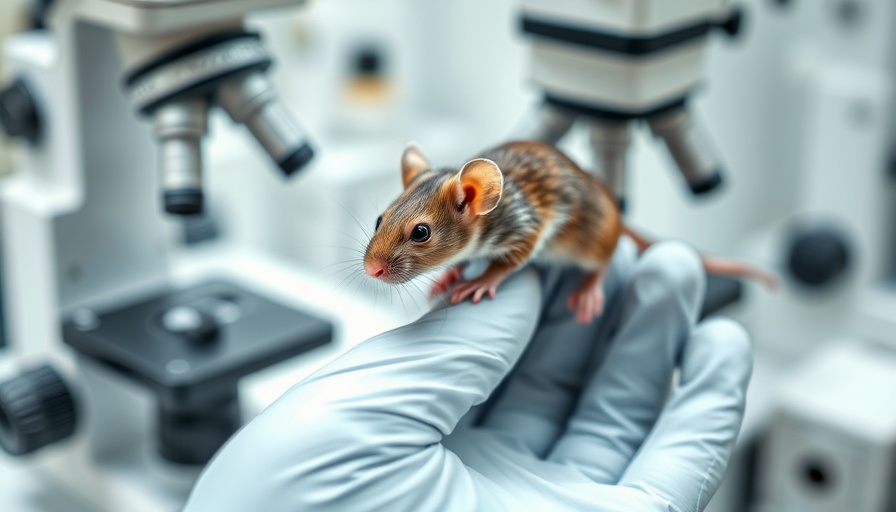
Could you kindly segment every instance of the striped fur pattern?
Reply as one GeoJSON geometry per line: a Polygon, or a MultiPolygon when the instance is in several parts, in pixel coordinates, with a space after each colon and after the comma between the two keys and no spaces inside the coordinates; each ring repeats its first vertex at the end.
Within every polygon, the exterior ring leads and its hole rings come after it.
{"type": "Polygon", "coordinates": [[[406,190],[383,213],[380,226],[371,238],[365,253],[365,259],[386,262],[390,282],[404,282],[438,267],[454,265],[471,259],[484,258],[511,268],[517,268],[536,258],[573,264],[589,270],[602,269],[611,258],[622,231],[621,218],[611,194],[599,179],[583,171],[570,159],[554,147],[542,143],[525,141],[507,143],[484,152],[479,157],[493,161],[503,173],[502,195],[495,209],[483,215],[472,214],[459,184],[458,169],[431,169],[420,156],[418,169],[403,169],[406,190]],[[411,231],[420,223],[429,224],[432,234],[427,242],[419,243],[410,240],[411,231]]]}
{"type": "Polygon", "coordinates": [[[497,163],[505,177],[504,194],[501,205],[484,219],[480,242],[483,253],[509,259],[509,263],[519,266],[534,258],[542,260],[575,264],[590,270],[597,270],[607,263],[615,250],[622,228],[620,216],[612,196],[600,180],[584,171],[560,151],[551,146],[534,142],[517,142],[506,144],[485,152],[482,156],[497,163]]]}

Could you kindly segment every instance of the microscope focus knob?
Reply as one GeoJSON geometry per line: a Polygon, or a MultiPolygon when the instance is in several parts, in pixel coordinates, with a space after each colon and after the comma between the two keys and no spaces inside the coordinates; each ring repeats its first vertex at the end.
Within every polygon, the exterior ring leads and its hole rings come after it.
{"type": "Polygon", "coordinates": [[[800,282],[808,286],[817,287],[826,285],[842,274],[848,267],[850,258],[848,245],[843,237],[834,230],[827,228],[814,228],[805,230],[796,234],[792,241],[788,261],[788,268],[793,276],[800,282]]]}
{"type": "Polygon", "coordinates": [[[42,365],[0,384],[0,446],[10,455],[25,455],[38,449],[66,438],[73,434],[76,424],[76,410],[73,398],[65,382],[50,365],[42,365]]]}
{"type": "Polygon", "coordinates": [[[41,124],[39,112],[32,93],[22,78],[17,78],[11,84],[0,90],[0,126],[8,137],[21,137],[33,145],[39,141],[41,133],[41,124]]]}

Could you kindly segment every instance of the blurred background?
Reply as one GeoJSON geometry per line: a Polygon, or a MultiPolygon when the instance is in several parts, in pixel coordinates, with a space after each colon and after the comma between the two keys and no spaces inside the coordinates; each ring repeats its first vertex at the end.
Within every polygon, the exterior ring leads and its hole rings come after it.
{"type": "MultiPolygon", "coordinates": [[[[665,141],[649,128],[651,105],[620,108],[631,129],[624,194],[628,221],[655,238],[683,239],[706,253],[736,257],[776,272],[784,283],[774,294],[754,283],[716,282],[708,313],[735,317],[752,333],[756,364],[744,427],[723,487],[710,504],[711,511],[896,511],[896,258],[896,162],[893,151],[896,4],[888,0],[743,0],[732,6],[717,1],[571,0],[556,3],[512,0],[429,2],[406,0],[316,0],[300,6],[232,9],[249,30],[259,32],[274,65],[263,69],[284,110],[294,115],[315,157],[289,180],[278,170],[272,144],[260,145],[221,108],[210,110],[201,150],[203,214],[182,217],[162,211],[154,139],[162,140],[160,107],[141,102],[141,90],[121,78],[151,60],[135,46],[170,55],[165,24],[184,30],[177,17],[130,15],[145,7],[138,1],[69,2],[0,1],[2,116],[7,136],[1,137],[4,346],[0,351],[0,438],[11,455],[0,454],[0,510],[175,510],[201,463],[163,454],[159,462],[150,439],[136,454],[124,455],[131,441],[171,427],[174,446],[185,435],[164,418],[194,414],[192,403],[165,409],[170,383],[150,369],[126,367],[103,349],[101,339],[137,339],[121,326],[160,322],[164,329],[219,333],[265,309],[267,300],[321,320],[319,337],[292,348],[278,346],[280,365],[261,357],[232,374],[228,404],[250,417],[306,373],[372,334],[413,319],[428,307],[421,287],[386,288],[363,275],[360,254],[379,214],[401,191],[399,158],[408,141],[415,141],[436,165],[459,165],[484,148],[530,132],[551,89],[542,78],[565,50],[562,43],[521,29],[521,16],[638,42],[695,25],[706,28],[681,57],[695,77],[680,87],[690,120],[678,143],[700,142],[721,165],[722,184],[704,194],[692,193],[665,141]],[[28,391],[45,404],[55,384],[71,391],[50,398],[71,402],[69,417],[39,416],[60,432],[33,439],[22,433],[16,393],[28,391]],[[226,299],[244,292],[214,291],[215,305],[171,291],[222,277],[240,285],[250,299],[226,299]],[[107,392],[140,408],[130,423],[102,408],[107,392]],[[124,432],[114,444],[96,441],[111,431],[124,432]],[[151,320],[135,320],[135,308],[145,308],[151,320]],[[151,35],[113,39],[110,32],[151,35]],[[34,373],[53,366],[52,376],[34,373]]],[[[598,57],[590,65],[613,74],[628,92],[679,78],[671,47],[598,57]]],[[[587,169],[601,170],[589,116],[582,114],[559,144],[587,169]]],[[[213,363],[177,352],[139,355],[147,361],[158,356],[169,373],[213,363]]],[[[195,17],[206,2],[185,2],[195,17]]]]}

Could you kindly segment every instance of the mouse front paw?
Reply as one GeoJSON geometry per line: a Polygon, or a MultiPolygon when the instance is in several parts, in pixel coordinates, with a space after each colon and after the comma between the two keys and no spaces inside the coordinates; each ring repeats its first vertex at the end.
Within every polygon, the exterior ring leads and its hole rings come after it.
{"type": "Polygon", "coordinates": [[[508,274],[505,272],[486,271],[483,275],[474,279],[455,285],[452,290],[451,299],[452,304],[457,304],[472,296],[472,302],[477,303],[486,295],[490,298],[494,299],[497,288],[508,274]]]}
{"type": "Polygon", "coordinates": [[[445,292],[461,279],[462,267],[460,266],[455,266],[446,271],[433,285],[430,290],[429,298],[431,299],[440,294],[445,292]]]}

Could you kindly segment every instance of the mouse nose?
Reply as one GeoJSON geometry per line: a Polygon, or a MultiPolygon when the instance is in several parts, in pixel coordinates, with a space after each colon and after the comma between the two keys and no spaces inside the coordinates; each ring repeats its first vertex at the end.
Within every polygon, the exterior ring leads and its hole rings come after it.
{"type": "Polygon", "coordinates": [[[372,277],[377,278],[382,277],[385,273],[385,266],[380,262],[365,261],[364,265],[366,273],[372,277]]]}

